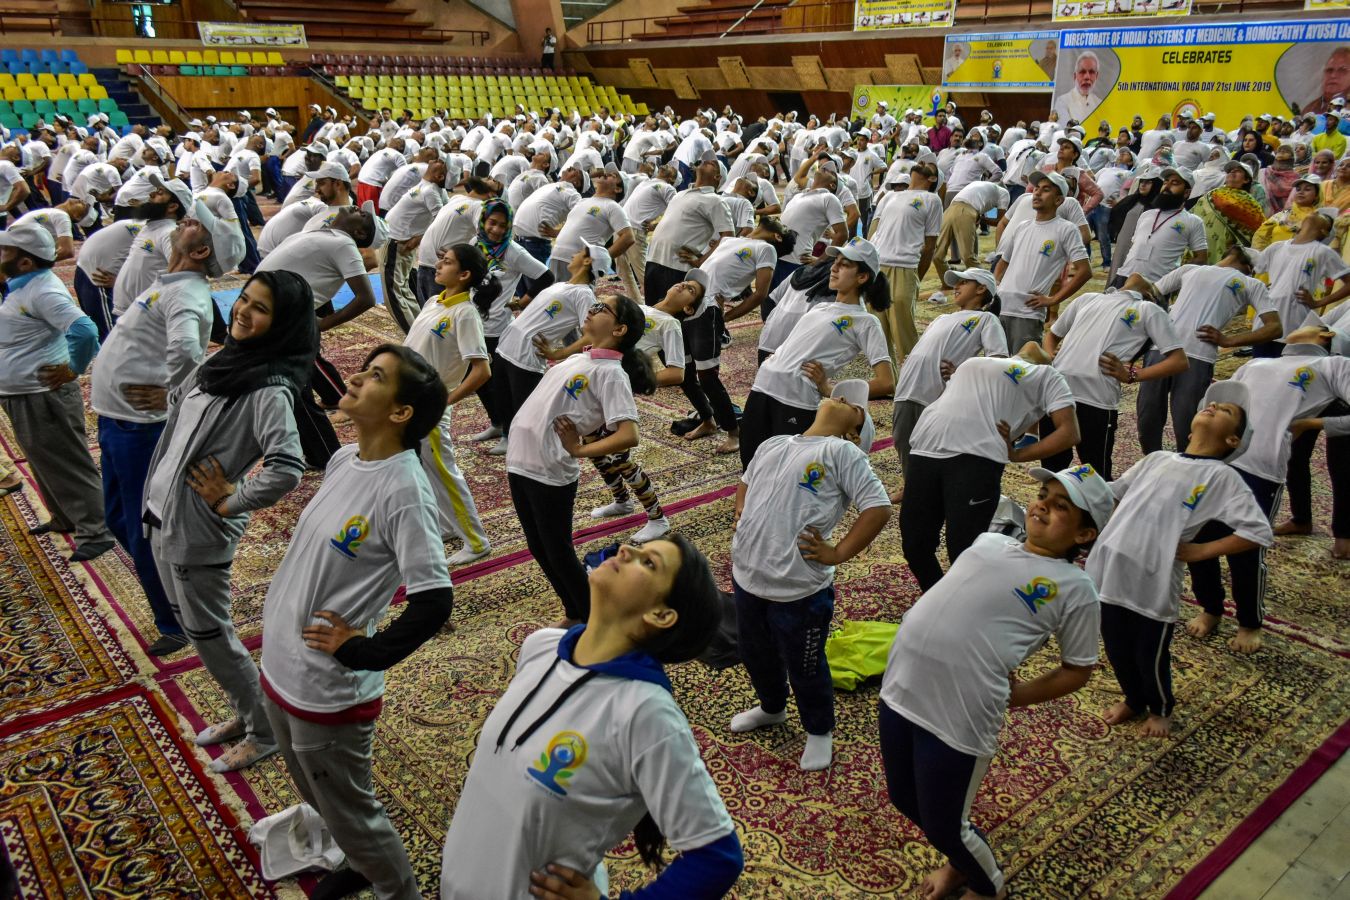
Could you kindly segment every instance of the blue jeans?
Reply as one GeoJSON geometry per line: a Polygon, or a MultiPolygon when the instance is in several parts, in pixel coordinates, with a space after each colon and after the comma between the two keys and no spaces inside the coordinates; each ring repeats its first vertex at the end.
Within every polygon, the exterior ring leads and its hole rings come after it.
{"type": "Polygon", "coordinates": [[[91,318],[97,329],[100,342],[105,341],[113,324],[112,301],[112,288],[102,288],[94,284],[84,271],[77,266],[75,269],[74,282],[75,293],[82,311],[91,318]]]}
{"type": "Polygon", "coordinates": [[[783,602],[763,599],[747,592],[732,580],[737,610],[739,653],[765,713],[776,714],[786,709],[789,685],[797,700],[799,715],[805,731],[812,735],[825,735],[833,731],[835,722],[831,676],[824,650],[834,609],[835,592],[832,585],[799,600],[783,602]]]}
{"type": "Polygon", "coordinates": [[[105,517],[109,529],[132,558],[137,575],[153,611],[156,625],[162,634],[182,634],[182,629],[175,616],[161,582],[148,537],[144,535],[142,524],[143,497],[151,459],[165,423],[137,423],[99,416],[98,425],[105,517]]]}
{"type": "MultiPolygon", "coordinates": [[[[546,238],[538,237],[516,236],[515,240],[531,257],[547,266],[552,255],[552,242],[546,238]]],[[[535,286],[536,280],[522,277],[518,283],[517,296],[522,296],[527,293],[532,296],[538,292],[535,286]]]]}
{"type": "Polygon", "coordinates": [[[238,266],[240,272],[246,274],[253,274],[261,260],[256,242],[249,223],[249,204],[246,198],[235,197],[231,199],[237,214],[245,246],[245,253],[238,266]]]}
{"type": "Polygon", "coordinates": [[[679,173],[679,180],[676,189],[681,191],[693,184],[695,177],[695,173],[692,167],[681,161],[676,160],[679,173]]]}
{"type": "Polygon", "coordinates": [[[416,268],[414,287],[419,307],[423,305],[431,298],[439,295],[441,288],[435,281],[436,267],[419,264],[416,268]]]}
{"type": "Polygon", "coordinates": [[[1089,223],[1099,243],[1103,266],[1107,268],[1111,267],[1111,242],[1109,227],[1111,208],[1102,203],[1097,206],[1089,216],[1089,223]]]}

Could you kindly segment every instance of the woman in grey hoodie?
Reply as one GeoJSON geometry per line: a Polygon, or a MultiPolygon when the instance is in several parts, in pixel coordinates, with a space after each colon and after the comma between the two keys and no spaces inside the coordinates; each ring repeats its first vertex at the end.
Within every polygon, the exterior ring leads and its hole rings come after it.
{"type": "Polygon", "coordinates": [[[235,302],[224,347],[209,358],[173,392],[165,428],[152,459],[144,497],[144,519],[159,572],[174,611],[206,668],[226,693],[236,714],[231,720],[210,726],[196,736],[197,745],[210,746],[242,738],[211,764],[220,773],[243,768],[276,751],[276,742],[263,706],[258,671],[235,632],[231,615],[230,567],[251,511],[275,504],[298,484],[305,467],[292,411],[299,391],[306,386],[319,343],[311,290],[302,278],[291,272],[279,271],[254,274],[235,302]]]}

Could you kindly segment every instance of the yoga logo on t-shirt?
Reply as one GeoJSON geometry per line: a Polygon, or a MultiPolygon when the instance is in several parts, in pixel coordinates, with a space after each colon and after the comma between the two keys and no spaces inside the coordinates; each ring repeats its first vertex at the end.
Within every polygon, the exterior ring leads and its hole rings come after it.
{"type": "Polygon", "coordinates": [[[812,462],[806,466],[803,477],[798,486],[813,494],[818,494],[818,488],[823,482],[826,476],[826,469],[820,462],[812,462]]]}
{"type": "Polygon", "coordinates": [[[147,253],[152,253],[156,252],[156,247],[154,241],[150,239],[147,239],[142,242],[140,246],[143,251],[147,253]]]}
{"type": "Polygon", "coordinates": [[[575,732],[565,731],[554,736],[550,741],[545,751],[526,773],[552,792],[560,796],[566,796],[567,792],[561,782],[567,782],[584,763],[587,757],[587,744],[583,736],[575,732]]]}
{"type": "Polygon", "coordinates": [[[852,317],[848,315],[844,315],[832,321],[831,324],[838,334],[842,335],[845,331],[851,327],[853,323],[852,317]]]}
{"type": "Polygon", "coordinates": [[[160,294],[157,290],[148,294],[138,301],[138,303],[143,309],[148,310],[156,303],[159,298],[160,294]]]}
{"type": "Polygon", "coordinates": [[[1182,505],[1188,509],[1194,511],[1205,494],[1207,490],[1207,485],[1202,483],[1195,485],[1186,499],[1182,501],[1182,505]]]}
{"type": "Polygon", "coordinates": [[[553,300],[544,310],[545,314],[552,320],[562,309],[562,304],[560,300],[553,300]]]}
{"type": "Polygon", "coordinates": [[[1134,325],[1139,319],[1139,314],[1136,308],[1131,307],[1126,309],[1123,316],[1119,320],[1125,324],[1128,328],[1132,330],[1134,325]]]}
{"type": "Polygon", "coordinates": [[[649,333],[653,330],[655,325],[655,321],[649,316],[645,317],[644,333],[649,333]]]}
{"type": "Polygon", "coordinates": [[[1311,276],[1315,268],[1315,259],[1312,257],[1308,257],[1305,261],[1301,269],[1301,271],[1304,276],[1311,276]]]}
{"type": "Polygon", "coordinates": [[[330,540],[330,545],[340,553],[350,559],[355,559],[359,548],[369,535],[369,522],[364,516],[356,515],[348,519],[339,531],[336,537],[330,540]]]}
{"type": "Polygon", "coordinates": [[[587,215],[591,217],[599,217],[602,212],[601,208],[598,206],[591,206],[587,211],[587,215]]]}
{"type": "Polygon", "coordinates": [[[1021,588],[1013,588],[1014,592],[1033,614],[1038,614],[1038,609],[1053,600],[1057,594],[1057,582],[1044,577],[1037,577],[1021,588]]]}
{"type": "Polygon", "coordinates": [[[1040,252],[1040,255],[1048,258],[1052,255],[1056,247],[1056,242],[1052,239],[1048,239],[1043,242],[1040,252]]]}
{"type": "Polygon", "coordinates": [[[431,334],[440,339],[444,339],[447,331],[452,328],[452,321],[450,317],[443,317],[437,322],[436,326],[432,329],[431,334]]]}
{"type": "Polygon", "coordinates": [[[584,374],[577,374],[573,376],[564,384],[563,389],[571,399],[575,400],[588,388],[589,382],[587,378],[584,374]]]}
{"type": "Polygon", "coordinates": [[[916,210],[922,210],[924,206],[923,198],[916,197],[911,200],[910,207],[916,210]]]}
{"type": "Polygon", "coordinates": [[[1238,277],[1234,277],[1229,280],[1225,286],[1233,295],[1235,298],[1239,296],[1243,289],[1244,285],[1242,280],[1238,277]]]}
{"type": "Polygon", "coordinates": [[[975,327],[979,324],[980,318],[979,316],[971,316],[959,325],[969,335],[975,327]]]}
{"type": "Polygon", "coordinates": [[[1178,221],[1172,224],[1171,228],[1175,233],[1180,234],[1184,233],[1185,226],[1183,222],[1178,221]]]}
{"type": "Polygon", "coordinates": [[[1306,394],[1309,385],[1314,382],[1316,377],[1313,370],[1309,367],[1303,366],[1295,370],[1294,377],[1288,384],[1306,394]]]}
{"type": "Polygon", "coordinates": [[[753,254],[752,250],[748,247],[746,247],[736,251],[735,255],[737,259],[743,262],[747,262],[752,258],[753,254]]]}
{"type": "Polygon", "coordinates": [[[1020,381],[1026,374],[1026,370],[1022,365],[1014,363],[1007,368],[1004,373],[1015,385],[1020,385],[1020,381]]]}

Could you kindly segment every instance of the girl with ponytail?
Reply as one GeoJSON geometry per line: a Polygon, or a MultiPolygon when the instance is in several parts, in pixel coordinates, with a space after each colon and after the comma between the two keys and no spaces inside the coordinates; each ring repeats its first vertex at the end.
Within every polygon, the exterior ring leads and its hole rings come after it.
{"type": "Polygon", "coordinates": [[[490,378],[490,357],[483,333],[483,318],[501,289],[499,283],[489,275],[489,263],[484,254],[474,244],[460,243],[443,250],[435,270],[435,283],[443,288],[440,294],[429,299],[410,327],[405,345],[425,358],[437,370],[450,396],[437,424],[418,453],[437,501],[439,530],[444,539],[457,538],[463,546],[449,558],[450,566],[462,566],[487,555],[491,548],[466,480],[455,460],[452,435],[452,416],[454,405],[480,388],[490,378]]]}
{"type": "Polygon", "coordinates": [[[572,546],[573,512],[580,474],[579,459],[599,459],[630,450],[639,442],[634,392],[653,393],[656,381],[649,359],[635,349],[646,327],[641,307],[628,297],[618,296],[593,301],[582,327],[582,337],[590,348],[553,365],[526,399],[515,419],[505,460],[511,496],[530,551],[561,600],[564,612],[563,623],[569,626],[586,620],[589,606],[586,573],[572,546]]]}
{"type": "Polygon", "coordinates": [[[694,659],[705,650],[721,619],[719,597],[708,561],[686,537],[678,536],[624,547],[588,576],[589,622],[566,631],[546,627],[527,637],[522,645],[516,675],[486,721],[443,848],[440,900],[494,897],[608,897],[608,879],[602,863],[605,854],[631,831],[642,860],[660,874],[640,893],[700,900],[724,897],[743,869],[743,854],[731,820],[702,760],[685,716],[674,699],[664,666],[694,659]],[[663,868],[666,841],[679,855],[663,868]]]}

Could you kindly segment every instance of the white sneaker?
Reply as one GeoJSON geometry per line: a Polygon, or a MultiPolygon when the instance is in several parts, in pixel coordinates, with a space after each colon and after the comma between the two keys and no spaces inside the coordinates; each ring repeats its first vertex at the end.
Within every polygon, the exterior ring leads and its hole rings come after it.
{"type": "Polygon", "coordinates": [[[497,426],[490,426],[485,430],[469,436],[469,440],[475,442],[483,442],[496,439],[501,437],[502,433],[501,429],[497,426]]]}
{"type": "Polygon", "coordinates": [[[628,515],[634,512],[636,508],[636,504],[631,501],[615,501],[606,505],[594,508],[590,513],[591,517],[599,519],[623,516],[628,515]]]}
{"type": "Polygon", "coordinates": [[[487,451],[488,455],[498,456],[502,456],[506,455],[508,446],[508,439],[505,437],[501,437],[496,444],[487,451]]]}
{"type": "Polygon", "coordinates": [[[489,543],[479,552],[475,552],[467,545],[457,551],[449,557],[448,562],[451,567],[456,567],[463,566],[489,555],[491,551],[491,547],[489,543]]]}
{"type": "Polygon", "coordinates": [[[929,302],[940,304],[946,302],[945,294],[941,291],[935,291],[929,298],[929,302]]]}
{"type": "Polygon", "coordinates": [[[650,521],[629,539],[636,544],[642,544],[659,538],[670,532],[671,526],[668,519],[664,517],[650,521]]]}

